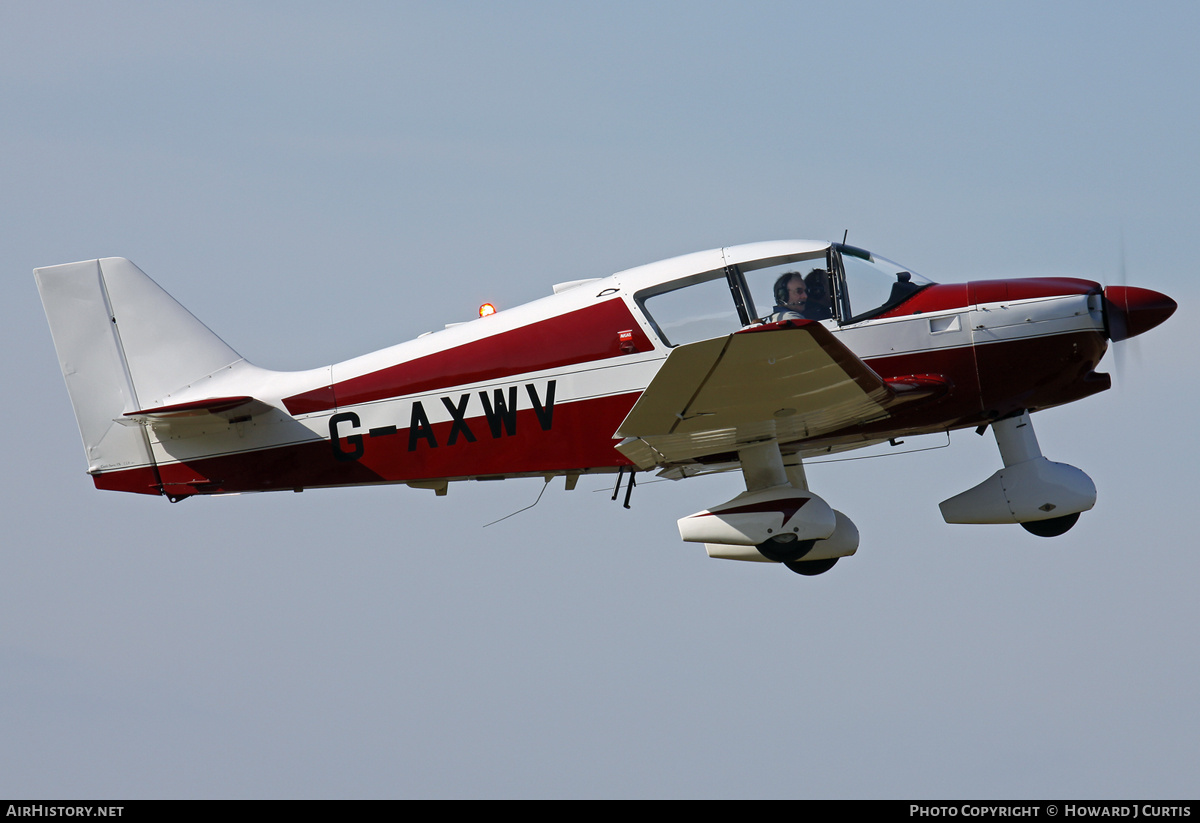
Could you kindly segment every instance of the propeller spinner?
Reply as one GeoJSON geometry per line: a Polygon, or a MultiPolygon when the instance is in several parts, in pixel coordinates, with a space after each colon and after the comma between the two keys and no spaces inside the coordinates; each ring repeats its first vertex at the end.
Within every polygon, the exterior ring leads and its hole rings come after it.
{"type": "Polygon", "coordinates": [[[1173,314],[1177,307],[1177,302],[1162,293],[1139,287],[1111,286],[1104,289],[1104,314],[1107,337],[1113,341],[1121,341],[1143,333],[1161,324],[1173,314]]]}

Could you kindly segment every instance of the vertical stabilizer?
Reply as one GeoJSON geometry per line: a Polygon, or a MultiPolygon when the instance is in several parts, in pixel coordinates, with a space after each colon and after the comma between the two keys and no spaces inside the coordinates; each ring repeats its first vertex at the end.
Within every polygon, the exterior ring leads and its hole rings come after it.
{"type": "MultiPolygon", "coordinates": [[[[154,403],[182,386],[241,360],[240,356],[127,259],[107,258],[38,269],[34,273],[87,454],[89,473],[95,475],[112,469],[155,468],[144,428],[121,415],[154,403]]],[[[160,493],[152,478],[147,485],[147,493],[160,493]]]]}

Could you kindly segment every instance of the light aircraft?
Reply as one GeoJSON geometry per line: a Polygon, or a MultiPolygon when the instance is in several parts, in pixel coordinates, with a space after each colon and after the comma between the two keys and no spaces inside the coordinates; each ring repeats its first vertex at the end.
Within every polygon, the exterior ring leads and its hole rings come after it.
{"type": "Polygon", "coordinates": [[[801,575],[818,575],[858,549],[858,528],[808,488],[802,460],[913,436],[969,428],[993,431],[1003,467],[976,486],[939,504],[949,523],[1018,523],[1037,536],[1061,535],[1095,504],[1095,485],[1081,470],[1043,458],[1031,421],[1032,412],[1085,398],[1110,387],[1110,376],[1095,371],[1109,343],[1142,333],[1169,318],[1177,304],[1158,292],[1065,277],[936,284],[871,252],[839,242],[773,241],[702,251],[589,280],[558,284],[553,295],[340,363],[305,371],[272,371],[249,364],[126,258],[109,258],[36,269],[35,274],[96,487],[180,499],[198,495],[394,483],[445,493],[451,481],[563,476],[572,490],[581,475],[615,473],[633,486],[633,472],[654,470],[671,479],[740,468],[747,491],[678,521],[682,540],[704,544],[712,557],[781,563],[801,575]]]}

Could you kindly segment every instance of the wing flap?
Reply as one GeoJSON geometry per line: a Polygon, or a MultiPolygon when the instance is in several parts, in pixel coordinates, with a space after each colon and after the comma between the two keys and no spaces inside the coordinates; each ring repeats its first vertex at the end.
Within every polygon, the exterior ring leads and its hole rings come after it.
{"type": "Polygon", "coordinates": [[[885,417],[896,394],[890,386],[819,323],[808,321],[786,321],[741,331],[727,336],[676,347],[619,428],[615,436],[626,439],[616,447],[642,468],[681,462],[698,457],[736,450],[740,446],[776,437],[783,442],[805,439],[885,417]]]}

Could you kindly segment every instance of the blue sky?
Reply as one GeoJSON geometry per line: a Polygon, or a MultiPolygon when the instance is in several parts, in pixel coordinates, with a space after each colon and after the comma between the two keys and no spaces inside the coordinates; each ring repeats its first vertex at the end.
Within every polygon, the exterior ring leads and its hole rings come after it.
{"type": "Polygon", "coordinates": [[[1194,797],[1199,724],[1195,528],[1196,289],[1191,241],[1199,212],[1196,8],[1186,3],[613,3],[101,4],[47,2],[0,8],[0,208],[5,266],[2,334],[10,415],[5,551],[0,554],[0,796],[86,797],[1194,797]],[[811,581],[769,566],[713,561],[678,540],[674,520],[737,493],[732,476],[639,486],[626,512],[594,481],[566,494],[558,480],[535,509],[485,529],[483,525],[534,501],[537,481],[457,485],[446,498],[398,487],[167,502],[93,490],[30,270],[98,256],[128,256],[249,360],[272,369],[321,366],[469,317],[483,299],[505,308],[548,294],[551,285],[704,248],[775,238],[837,239],[848,237],[937,281],[1056,273],[1111,282],[1125,262],[1130,282],[1170,293],[1182,306],[1170,323],[1137,341],[1114,391],[1034,417],[1044,452],[1092,474],[1100,500],[1071,533],[1049,542],[1010,528],[946,526],[936,505],[1000,467],[992,439],[957,432],[948,450],[810,467],[813,489],[856,521],[863,536],[858,555],[811,581]]]}

